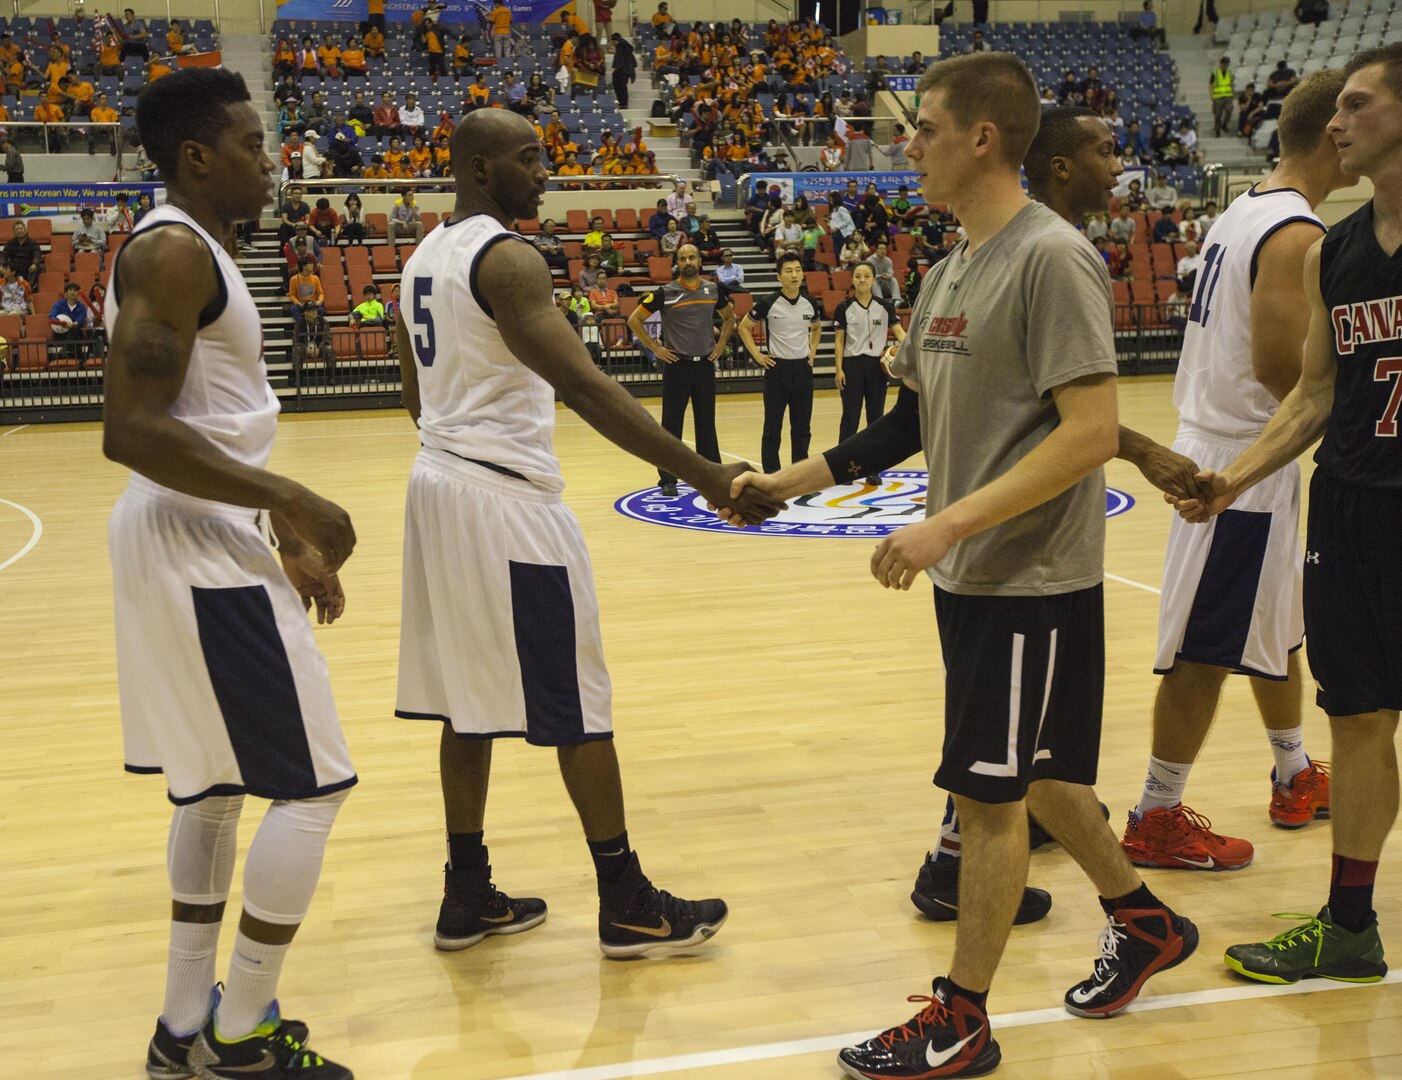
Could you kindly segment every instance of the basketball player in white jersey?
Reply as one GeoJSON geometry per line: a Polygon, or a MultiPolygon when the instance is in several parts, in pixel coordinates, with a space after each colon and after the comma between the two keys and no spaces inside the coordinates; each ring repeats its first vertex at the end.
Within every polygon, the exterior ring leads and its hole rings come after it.
{"type": "MultiPolygon", "coordinates": [[[[1234,870],[1250,864],[1255,853],[1249,841],[1212,833],[1210,823],[1182,804],[1187,777],[1210,728],[1224,682],[1232,672],[1248,675],[1275,759],[1269,817],[1279,828],[1299,828],[1328,813],[1329,787],[1326,769],[1305,755],[1298,650],[1303,638],[1302,559],[1298,536],[1300,495],[1299,467],[1292,462],[1206,526],[1191,525],[1174,515],[1166,554],[1155,670],[1163,676],[1154,706],[1152,752],[1140,803],[1130,812],[1122,844],[1137,865],[1179,869],[1234,870]]],[[[1357,182],[1341,172],[1333,141],[1325,132],[1345,79],[1333,70],[1313,74],[1287,96],[1279,120],[1282,160],[1266,179],[1235,200],[1214,225],[1196,282],[1173,395],[1181,423],[1174,449],[1210,471],[1223,469],[1253,443],[1299,378],[1310,311],[1303,287],[1305,255],[1325,230],[1313,210],[1330,192],[1357,182]]]]}
{"type": "MultiPolygon", "coordinates": [[[[631,957],[700,945],[718,931],[728,912],[722,900],[684,901],[651,886],[628,842],[618,762],[612,740],[611,691],[602,653],[591,567],[578,524],[559,498],[564,483],[552,444],[556,393],[606,438],[717,500],[747,467],[710,463],[663,430],[626,391],[596,368],[580,339],[553,303],[549,270],[539,253],[508,227],[517,218],[535,218],[546,184],[538,135],[528,120],[508,111],[480,110],[465,117],[452,136],[451,153],[457,192],[455,212],[425,239],[404,269],[399,348],[406,407],[419,426],[421,444],[408,488],[397,716],[441,722],[440,762],[448,835],[447,881],[434,940],[441,950],[462,950],[490,935],[526,931],[546,918],[543,900],[509,897],[493,886],[482,834],[493,740],[509,736],[556,748],[563,778],[578,811],[598,875],[600,948],[608,957],[631,957]]],[[[752,523],[773,515],[783,503],[761,496],[737,508],[752,523]]]]}
{"type": "Polygon", "coordinates": [[[256,218],[269,200],[273,165],[264,150],[263,126],[239,74],[197,67],[175,73],[144,89],[136,120],[143,144],[168,186],[169,202],[146,216],[114,262],[106,320],[111,340],[104,405],[104,453],[134,474],[110,517],[118,669],[127,769],[139,773],[163,773],[175,809],[167,850],[173,901],[165,1004],[148,1049],[147,1074],[154,1080],[259,1076],[265,1080],[351,1080],[352,1073],[305,1048],[306,1025],[280,1018],[275,990],[286,951],[312,900],[332,820],[356,779],[335,712],[326,667],[304,613],[315,602],[319,622],[333,622],[345,608],[336,574],[356,540],[346,511],[293,481],[266,471],[279,405],[267,382],[258,312],[242,276],[224,248],[237,222],[256,218]],[[242,914],[222,998],[214,989],[218,937],[234,869],[238,821],[245,794],[273,800],[247,854],[242,914]],[[268,510],[281,564],[259,526],[268,510]]]}

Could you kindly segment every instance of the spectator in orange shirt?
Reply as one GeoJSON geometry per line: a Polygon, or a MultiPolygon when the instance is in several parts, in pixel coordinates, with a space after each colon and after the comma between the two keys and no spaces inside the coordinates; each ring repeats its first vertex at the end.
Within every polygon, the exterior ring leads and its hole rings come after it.
{"type": "Polygon", "coordinates": [[[341,52],[329,33],[323,36],[323,44],[316,49],[318,67],[322,74],[328,77],[340,77],[339,67],[341,52]]]}
{"type": "Polygon", "coordinates": [[[669,35],[676,29],[676,25],[668,11],[668,4],[662,1],[651,18],[652,24],[660,35],[669,35]]]}
{"type": "Polygon", "coordinates": [[[386,54],[384,33],[378,28],[373,26],[363,35],[363,42],[365,54],[369,57],[385,58],[386,54]]]}
{"type": "MultiPolygon", "coordinates": [[[[67,119],[61,106],[44,100],[34,110],[34,121],[54,125],[64,125],[67,119]]],[[[46,145],[49,152],[61,152],[67,148],[70,134],[65,126],[44,128],[46,145]]]]}
{"type": "Polygon", "coordinates": [[[318,74],[318,67],[319,63],[316,49],[313,39],[309,36],[303,36],[301,47],[297,55],[297,66],[303,76],[318,74]]]}
{"type": "MultiPolygon", "coordinates": [[[[384,156],[380,154],[373,154],[369,165],[362,170],[362,179],[369,180],[390,180],[391,175],[385,166],[384,156]]],[[[377,187],[376,191],[385,189],[377,187]]]]}
{"type": "Polygon", "coordinates": [[[409,170],[412,176],[418,178],[429,177],[432,172],[432,150],[428,147],[425,137],[421,134],[415,137],[413,146],[408,153],[409,170]]]}
{"type": "Polygon", "coordinates": [[[371,30],[379,32],[382,38],[385,24],[384,0],[367,0],[367,16],[366,25],[371,30]]]}
{"type": "Polygon", "coordinates": [[[297,53],[288,38],[280,37],[276,45],[273,60],[273,71],[275,75],[280,77],[295,74],[297,67],[297,53]]]}
{"type": "Polygon", "coordinates": [[[428,74],[434,82],[439,75],[446,77],[448,73],[446,65],[443,42],[444,33],[433,18],[424,19],[423,30],[423,40],[428,62],[428,74]]]}
{"type": "Polygon", "coordinates": [[[161,57],[153,55],[148,62],[146,81],[148,85],[167,75],[171,74],[173,69],[167,65],[161,57]]]}
{"type": "Polygon", "coordinates": [[[587,297],[592,311],[602,317],[619,315],[619,297],[617,291],[610,287],[606,273],[600,269],[595,279],[595,285],[589,290],[587,297]]]}
{"type": "Polygon", "coordinates": [[[299,273],[292,278],[289,287],[290,310],[296,324],[300,326],[304,322],[306,308],[309,305],[320,314],[324,315],[325,299],[320,279],[313,271],[313,261],[309,258],[302,258],[299,262],[299,273]]]}
{"type": "Polygon", "coordinates": [[[464,111],[470,111],[488,106],[492,92],[490,87],[486,84],[485,74],[479,72],[475,77],[474,83],[468,87],[464,111]]]}
{"type": "Polygon", "coordinates": [[[435,144],[441,139],[446,138],[450,139],[455,128],[455,124],[450,113],[446,111],[439,111],[439,122],[432,131],[432,140],[435,144]]]}
{"type": "MultiPolygon", "coordinates": [[[[557,167],[557,174],[563,176],[576,176],[585,174],[587,170],[576,161],[576,154],[572,151],[567,151],[564,156],[564,162],[557,167]]],[[[575,184],[565,184],[564,190],[580,190],[583,185],[575,184]]]]}
{"type": "Polygon", "coordinates": [[[345,40],[345,47],[341,50],[340,57],[341,68],[345,77],[363,77],[367,76],[366,63],[366,55],[353,36],[348,36],[345,40]]]}
{"type": "Polygon", "coordinates": [[[399,137],[392,137],[389,148],[383,154],[384,164],[390,178],[403,179],[410,178],[411,174],[409,170],[408,157],[402,148],[399,137]]]}
{"type": "Polygon", "coordinates": [[[489,20],[492,32],[493,55],[499,61],[511,55],[512,17],[510,7],[502,0],[497,0],[489,15],[489,20]]]}
{"type": "Polygon", "coordinates": [[[451,162],[450,141],[446,135],[438,138],[433,148],[433,155],[434,159],[433,174],[440,177],[452,175],[451,162]]]}
{"type": "MultiPolygon", "coordinates": [[[[108,104],[108,95],[104,93],[98,95],[89,118],[94,124],[116,124],[120,122],[120,114],[108,104]]],[[[89,152],[94,153],[93,147],[98,141],[102,141],[110,146],[110,152],[115,155],[119,144],[120,129],[116,128],[98,129],[89,132],[89,152]]]]}
{"type": "Polygon", "coordinates": [[[172,19],[166,36],[167,38],[168,51],[173,54],[187,54],[196,52],[196,46],[186,43],[183,29],[179,19],[172,19]]]}
{"type": "Polygon", "coordinates": [[[473,60],[469,40],[465,37],[459,37],[453,53],[453,65],[454,73],[460,77],[467,74],[473,67],[473,60]]]}

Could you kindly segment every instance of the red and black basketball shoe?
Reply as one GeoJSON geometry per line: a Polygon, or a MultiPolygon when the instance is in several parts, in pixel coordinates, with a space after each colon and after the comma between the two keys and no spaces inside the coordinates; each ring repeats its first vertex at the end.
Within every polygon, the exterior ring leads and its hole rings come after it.
{"type": "Polygon", "coordinates": [[[957,993],[948,978],[935,979],[931,996],[910,996],[908,1001],[925,1005],[921,1012],[906,1023],[886,1031],[857,1046],[841,1050],[837,1060],[847,1076],[864,1080],[892,1078],[899,1080],[931,1080],[948,1077],[979,1077],[996,1070],[1002,1056],[998,1045],[991,1037],[989,1020],[984,1008],[957,993]]]}
{"type": "Polygon", "coordinates": [[[1198,946],[1198,931],[1191,921],[1165,907],[1141,909],[1117,909],[1108,914],[1108,920],[1099,940],[1100,953],[1090,977],[1069,989],[1064,999],[1066,1009],[1079,1016],[1095,1019],[1108,1018],[1124,1010],[1135,1000],[1144,984],[1154,974],[1183,962],[1198,946]]]}

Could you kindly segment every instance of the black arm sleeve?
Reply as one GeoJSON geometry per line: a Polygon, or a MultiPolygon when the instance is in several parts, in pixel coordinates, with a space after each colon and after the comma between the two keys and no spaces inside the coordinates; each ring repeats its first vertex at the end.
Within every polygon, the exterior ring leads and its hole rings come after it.
{"type": "Polygon", "coordinates": [[[841,483],[881,472],[898,464],[922,449],[919,409],[919,395],[907,386],[901,385],[896,403],[890,412],[849,439],[823,454],[835,480],[841,483]]]}

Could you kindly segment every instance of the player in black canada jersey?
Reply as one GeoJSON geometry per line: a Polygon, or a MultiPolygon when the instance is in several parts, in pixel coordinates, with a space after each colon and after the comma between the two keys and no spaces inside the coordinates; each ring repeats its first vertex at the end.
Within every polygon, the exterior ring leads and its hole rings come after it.
{"type": "Polygon", "coordinates": [[[1223,472],[1198,475],[1209,501],[1181,500],[1177,507],[1188,520],[1202,520],[1226,508],[1245,490],[1292,460],[1322,434],[1311,487],[1304,572],[1304,613],[1310,665],[1318,686],[1318,704],[1330,717],[1334,748],[1331,801],[1333,852],[1329,900],[1316,917],[1266,943],[1232,946],[1224,957],[1229,968],[1245,976],[1277,984],[1315,975],[1353,982],[1378,982],[1387,971],[1372,898],[1380,851],[1398,813],[1399,779],[1394,737],[1402,704],[1402,471],[1398,418],[1402,397],[1402,43],[1358,53],[1346,68],[1347,79],[1329,128],[1344,172],[1372,178],[1376,196],[1315,244],[1306,262],[1306,286],[1313,309],[1300,380],[1257,441],[1223,472]]]}

